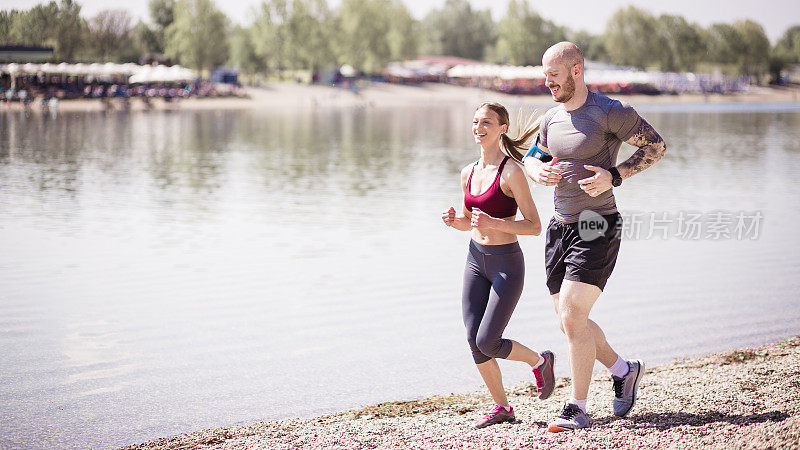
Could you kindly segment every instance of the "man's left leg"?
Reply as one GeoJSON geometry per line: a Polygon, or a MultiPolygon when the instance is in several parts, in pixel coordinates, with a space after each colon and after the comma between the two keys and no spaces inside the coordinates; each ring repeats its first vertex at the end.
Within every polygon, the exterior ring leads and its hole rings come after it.
{"type": "Polygon", "coordinates": [[[561,431],[588,426],[589,422],[586,412],[586,402],[594,361],[598,360],[612,372],[615,390],[614,411],[617,416],[625,416],[630,410],[635,402],[636,390],[645,365],[639,361],[628,362],[619,357],[607,342],[601,328],[588,317],[592,307],[602,291],[595,285],[564,279],[560,292],[553,296],[554,303],[561,327],[568,339],[572,380],[572,398],[567,404],[563,413],[550,426],[550,431],[561,431]]]}

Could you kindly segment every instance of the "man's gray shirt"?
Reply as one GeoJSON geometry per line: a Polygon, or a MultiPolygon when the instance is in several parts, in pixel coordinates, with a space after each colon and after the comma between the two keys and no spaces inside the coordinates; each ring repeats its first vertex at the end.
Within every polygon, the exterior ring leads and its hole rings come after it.
{"type": "Polygon", "coordinates": [[[595,172],[585,169],[584,165],[598,166],[607,170],[616,165],[617,154],[622,143],[635,134],[641,124],[641,118],[629,104],[614,100],[600,94],[590,92],[584,105],[572,111],[567,111],[562,104],[547,111],[543,118],[540,134],[542,144],[548,148],[550,154],[558,158],[555,167],[561,170],[562,178],[555,188],[555,219],[563,223],[577,222],[581,211],[590,210],[602,215],[617,213],[614,195],[611,189],[593,198],[579,187],[578,180],[594,176],[595,172]]]}

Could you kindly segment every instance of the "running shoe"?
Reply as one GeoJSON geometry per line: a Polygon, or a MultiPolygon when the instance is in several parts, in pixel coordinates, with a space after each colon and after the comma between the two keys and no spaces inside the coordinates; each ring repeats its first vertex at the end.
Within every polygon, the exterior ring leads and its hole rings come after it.
{"type": "Polygon", "coordinates": [[[612,375],[615,396],[613,400],[613,405],[614,415],[619,418],[626,416],[632,409],[635,405],[639,383],[645,371],[645,364],[640,360],[628,361],[629,372],[624,377],[620,378],[612,375]]]}
{"type": "Polygon", "coordinates": [[[556,432],[567,431],[589,427],[590,423],[589,416],[576,405],[571,403],[566,403],[563,412],[549,425],[548,430],[550,432],[556,432]]]}
{"type": "Polygon", "coordinates": [[[555,382],[554,377],[554,368],[555,356],[551,351],[547,350],[541,353],[541,357],[544,358],[544,363],[535,369],[532,370],[536,381],[539,398],[543,400],[549,398],[553,391],[555,382]]]}
{"type": "Polygon", "coordinates": [[[515,421],[515,416],[512,407],[509,412],[503,407],[499,405],[495,405],[495,407],[486,415],[475,423],[475,428],[483,428],[492,425],[504,422],[511,422],[515,421]]]}

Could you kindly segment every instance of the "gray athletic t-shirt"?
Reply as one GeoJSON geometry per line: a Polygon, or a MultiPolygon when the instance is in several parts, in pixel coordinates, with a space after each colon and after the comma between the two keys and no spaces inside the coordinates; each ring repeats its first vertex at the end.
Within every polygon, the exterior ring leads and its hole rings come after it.
{"type": "Polygon", "coordinates": [[[642,119],[629,104],[614,100],[600,94],[590,92],[584,105],[573,111],[566,111],[563,105],[559,105],[547,111],[544,115],[540,134],[542,142],[558,160],[555,166],[562,171],[562,179],[555,188],[555,219],[563,223],[577,222],[581,211],[590,210],[602,215],[617,213],[614,195],[611,189],[594,198],[579,188],[578,180],[593,176],[595,172],[585,169],[583,165],[591,165],[601,167],[607,170],[616,165],[617,155],[622,142],[627,140],[637,131],[642,119]]]}

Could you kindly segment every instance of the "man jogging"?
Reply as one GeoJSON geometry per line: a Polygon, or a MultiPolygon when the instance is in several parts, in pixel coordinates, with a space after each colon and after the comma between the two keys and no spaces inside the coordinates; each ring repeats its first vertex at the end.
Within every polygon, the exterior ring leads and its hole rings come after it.
{"type": "Polygon", "coordinates": [[[607,367],[612,375],[614,389],[613,408],[615,416],[625,417],[635,404],[638,385],[645,368],[643,361],[622,359],[609,345],[601,328],[589,318],[589,313],[602,291],[614,267],[619,249],[622,220],[617,210],[612,187],[619,187],[624,180],[642,171],[663,157],[667,147],[658,133],[628,105],[599,94],[589,92],[584,80],[584,58],[579,48],[571,42],[561,42],[549,48],[542,57],[546,81],[554,100],[561,104],[545,112],[541,123],[540,142],[544,155],[540,152],[524,160],[526,172],[536,183],[555,187],[555,214],[547,229],[545,256],[547,283],[561,329],[567,335],[572,379],[572,398],[566,404],[563,411],[548,427],[551,432],[589,427],[586,405],[591,375],[595,359],[607,367]],[[630,158],[615,167],[618,151],[623,141],[639,148],[630,158]]]}

